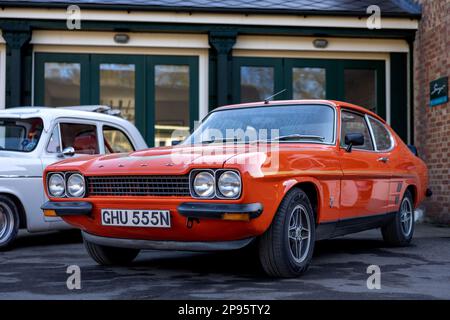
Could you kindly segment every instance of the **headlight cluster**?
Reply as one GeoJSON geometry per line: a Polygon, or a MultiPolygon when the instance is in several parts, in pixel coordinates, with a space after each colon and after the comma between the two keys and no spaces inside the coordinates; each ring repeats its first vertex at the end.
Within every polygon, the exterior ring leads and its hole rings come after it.
{"type": "Polygon", "coordinates": [[[191,172],[191,193],[194,198],[201,198],[210,199],[215,197],[225,199],[238,199],[241,193],[242,187],[241,177],[237,171],[229,170],[198,170],[191,172]]]}
{"type": "Polygon", "coordinates": [[[85,181],[84,177],[78,173],[72,173],[69,172],[65,173],[49,173],[47,180],[48,188],[48,192],[51,197],[63,197],[80,198],[84,197],[86,188],[85,181]]]}

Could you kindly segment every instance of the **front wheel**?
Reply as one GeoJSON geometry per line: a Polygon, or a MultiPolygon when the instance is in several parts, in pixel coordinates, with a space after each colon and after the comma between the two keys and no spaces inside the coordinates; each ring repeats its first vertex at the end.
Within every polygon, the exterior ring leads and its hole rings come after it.
{"type": "Polygon", "coordinates": [[[306,271],[312,259],[315,242],[315,219],[311,204],[305,192],[299,189],[293,189],[283,199],[270,227],[262,236],[259,243],[259,255],[262,267],[267,274],[274,277],[295,277],[300,275],[306,271]]]}
{"type": "Polygon", "coordinates": [[[15,239],[18,233],[20,222],[18,211],[18,209],[14,202],[8,197],[0,194],[0,251],[9,249],[11,245],[15,239]]]}
{"type": "Polygon", "coordinates": [[[135,249],[112,247],[95,244],[84,239],[84,244],[86,249],[88,253],[94,261],[101,265],[126,265],[132,262],[136,258],[140,251],[141,250],[135,249]]]}
{"type": "Polygon", "coordinates": [[[404,246],[408,245],[411,241],[413,236],[414,230],[414,212],[413,199],[411,194],[409,190],[407,190],[404,195],[399,210],[396,214],[392,221],[381,229],[382,231],[383,239],[389,244],[395,246],[404,246]]]}

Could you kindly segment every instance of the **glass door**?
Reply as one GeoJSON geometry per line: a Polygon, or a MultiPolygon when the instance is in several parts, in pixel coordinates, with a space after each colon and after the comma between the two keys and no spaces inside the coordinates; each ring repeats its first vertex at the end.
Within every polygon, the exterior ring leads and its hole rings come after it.
{"type": "Polygon", "coordinates": [[[89,103],[89,98],[90,80],[88,71],[89,59],[89,55],[85,54],[67,54],[45,53],[35,53],[35,64],[34,87],[35,94],[34,101],[34,106],[49,106],[53,107],[60,106],[74,106],[89,103]]]}
{"type": "MultiPolygon", "coordinates": [[[[262,101],[268,97],[284,89],[282,73],[282,59],[274,58],[245,58],[234,58],[233,65],[233,102],[238,103],[255,102],[262,101]]],[[[280,100],[285,97],[285,93],[276,96],[275,99],[280,100]]]]}
{"type": "Polygon", "coordinates": [[[337,99],[338,93],[336,85],[337,81],[336,65],[332,60],[316,59],[284,59],[284,67],[285,85],[287,92],[287,96],[292,99],[337,99]]]}
{"type": "Polygon", "coordinates": [[[149,56],[147,59],[147,72],[148,112],[146,120],[147,122],[147,142],[156,146],[170,146],[175,142],[180,141],[187,137],[194,126],[194,122],[198,119],[198,57],[168,56],[149,56]]]}
{"type": "Polygon", "coordinates": [[[106,105],[121,111],[121,116],[134,124],[141,132],[145,132],[145,120],[146,116],[145,103],[145,59],[143,56],[129,55],[92,55],[91,59],[90,76],[92,85],[91,100],[94,104],[106,105]]]}
{"type": "Polygon", "coordinates": [[[386,117],[386,108],[385,83],[385,61],[361,60],[340,60],[339,66],[343,81],[341,81],[341,92],[342,100],[362,106],[376,113],[385,119],[386,117]]]}

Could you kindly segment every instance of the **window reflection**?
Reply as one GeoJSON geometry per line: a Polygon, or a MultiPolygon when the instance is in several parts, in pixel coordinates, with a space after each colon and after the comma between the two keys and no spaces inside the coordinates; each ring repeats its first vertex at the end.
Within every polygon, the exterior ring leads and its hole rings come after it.
{"type": "Polygon", "coordinates": [[[155,146],[166,146],[171,145],[173,141],[184,140],[189,134],[190,123],[189,122],[189,90],[190,86],[189,79],[189,66],[185,65],[155,65],[155,146]]]}
{"type": "Polygon", "coordinates": [[[325,99],[326,95],[326,72],[324,68],[312,68],[307,67],[303,68],[292,68],[293,80],[293,99],[325,99]]]}
{"type": "Polygon", "coordinates": [[[240,79],[241,77],[240,91],[241,103],[252,102],[261,101],[270,96],[274,94],[274,67],[258,67],[242,66],[240,70],[240,79]]]}
{"type": "Polygon", "coordinates": [[[120,109],[122,117],[134,123],[135,121],[135,64],[100,64],[100,104],[109,106],[115,109],[120,109]]]}
{"type": "Polygon", "coordinates": [[[53,107],[60,106],[75,106],[80,104],[80,71],[81,67],[79,63],[54,63],[48,62],[44,64],[44,88],[45,86],[44,102],[45,106],[49,106],[53,107]]]}

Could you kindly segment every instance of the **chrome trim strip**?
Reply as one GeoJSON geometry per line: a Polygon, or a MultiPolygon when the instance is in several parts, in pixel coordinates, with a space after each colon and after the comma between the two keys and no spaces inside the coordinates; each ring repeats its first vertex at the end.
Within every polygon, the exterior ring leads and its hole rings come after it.
{"type": "Polygon", "coordinates": [[[23,175],[0,175],[0,178],[42,178],[42,176],[23,175]]]}
{"type": "Polygon", "coordinates": [[[100,245],[124,248],[159,250],[197,251],[213,251],[234,250],[242,248],[251,243],[254,239],[254,237],[240,240],[228,241],[195,242],[171,241],[159,241],[135,239],[110,238],[98,236],[82,231],[83,238],[88,241],[100,245]]]}

